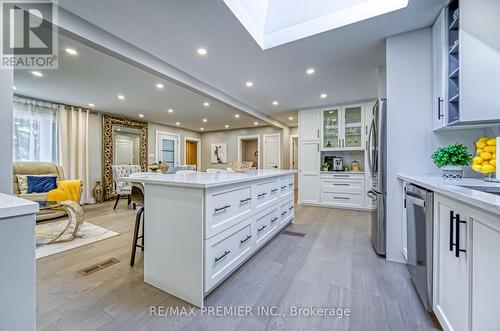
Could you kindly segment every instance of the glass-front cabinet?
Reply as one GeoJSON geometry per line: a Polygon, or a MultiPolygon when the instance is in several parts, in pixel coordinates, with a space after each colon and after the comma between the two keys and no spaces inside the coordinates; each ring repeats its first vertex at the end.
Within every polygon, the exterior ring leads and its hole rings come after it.
{"type": "Polygon", "coordinates": [[[321,149],[326,151],[331,150],[360,150],[364,149],[364,119],[363,104],[352,105],[341,107],[333,107],[322,111],[322,138],[323,136],[321,149]]]}

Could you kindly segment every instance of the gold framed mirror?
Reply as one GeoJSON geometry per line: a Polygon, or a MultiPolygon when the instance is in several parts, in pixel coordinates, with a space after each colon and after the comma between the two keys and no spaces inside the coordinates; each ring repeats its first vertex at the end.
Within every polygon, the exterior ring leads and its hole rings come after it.
{"type": "Polygon", "coordinates": [[[139,121],[105,115],[102,115],[102,165],[103,195],[105,200],[115,198],[114,182],[112,169],[112,165],[117,164],[140,164],[142,171],[147,171],[148,153],[148,126],[146,122],[139,121]]]}

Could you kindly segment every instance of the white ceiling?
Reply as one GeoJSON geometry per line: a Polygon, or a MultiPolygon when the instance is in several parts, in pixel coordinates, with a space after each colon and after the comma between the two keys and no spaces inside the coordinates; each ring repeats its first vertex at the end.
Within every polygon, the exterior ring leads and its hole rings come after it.
{"type": "Polygon", "coordinates": [[[446,0],[411,0],[406,8],[266,50],[262,50],[226,5],[221,1],[197,0],[169,1],[161,0],[138,1],[132,0],[59,0],[59,5],[120,38],[129,42],[192,76],[261,112],[277,118],[286,124],[293,125],[296,121],[288,121],[289,112],[301,108],[316,107],[377,97],[376,67],[385,64],[385,37],[431,25],[446,0]],[[208,54],[204,56],[197,55],[197,49],[201,47],[207,48],[208,54]],[[317,72],[309,77],[304,71],[309,67],[314,67],[317,72]],[[251,80],[254,84],[252,88],[245,87],[245,82],[251,80]],[[327,93],[328,97],[324,99],[319,98],[321,93],[327,93]],[[273,100],[279,100],[279,106],[272,106],[273,100]]]}
{"type": "Polygon", "coordinates": [[[61,35],[59,45],[60,49],[59,70],[42,70],[43,77],[35,77],[27,70],[15,70],[14,81],[17,94],[88,108],[89,102],[95,105],[95,110],[173,126],[177,126],[175,122],[180,122],[180,127],[196,131],[203,127],[205,132],[209,131],[253,127],[256,120],[260,126],[269,124],[225,104],[196,93],[191,90],[155,76],[115,58],[61,35]],[[65,48],[72,48],[78,51],[78,55],[74,56],[66,54],[65,48]],[[163,84],[164,88],[159,90],[156,86],[157,82],[163,84]],[[118,100],[118,94],[124,95],[126,100],[118,100]],[[173,113],[167,113],[169,108],[173,108],[173,113]],[[204,102],[209,102],[209,107],[204,106],[204,102]],[[143,119],[138,115],[143,114],[143,119]],[[208,122],[203,122],[204,117],[208,122]],[[229,124],[229,128],[224,127],[229,124]],[[236,118],[237,113],[240,117],[236,118]]]}

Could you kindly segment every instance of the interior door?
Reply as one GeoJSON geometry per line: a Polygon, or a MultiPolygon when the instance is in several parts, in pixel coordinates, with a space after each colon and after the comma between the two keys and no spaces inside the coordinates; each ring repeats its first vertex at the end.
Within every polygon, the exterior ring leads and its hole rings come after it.
{"type": "Polygon", "coordinates": [[[116,141],[115,160],[115,164],[120,165],[131,165],[133,162],[133,142],[128,140],[121,140],[117,139],[116,141]]]}
{"type": "Polygon", "coordinates": [[[174,171],[174,167],[179,164],[178,155],[178,146],[179,142],[178,140],[178,136],[174,135],[166,134],[162,133],[158,133],[157,138],[158,139],[157,146],[157,161],[166,162],[169,167],[168,172],[171,173],[174,171]]]}
{"type": "Polygon", "coordinates": [[[271,135],[264,135],[264,169],[275,169],[280,168],[280,138],[279,134],[271,135]]]}
{"type": "Polygon", "coordinates": [[[197,142],[195,141],[186,141],[186,164],[189,165],[197,165],[197,142]]]}

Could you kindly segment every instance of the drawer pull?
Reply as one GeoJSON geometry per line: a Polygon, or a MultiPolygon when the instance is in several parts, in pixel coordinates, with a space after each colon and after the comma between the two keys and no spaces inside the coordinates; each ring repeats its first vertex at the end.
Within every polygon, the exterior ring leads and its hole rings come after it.
{"type": "Polygon", "coordinates": [[[278,221],[278,217],[274,217],[276,218],[271,219],[271,223],[274,223],[277,219],[278,221]]]}
{"type": "Polygon", "coordinates": [[[288,208],[290,209],[288,210],[291,210],[295,207],[292,206],[288,208]]]}
{"type": "Polygon", "coordinates": [[[350,184],[344,183],[335,183],[332,185],[337,186],[350,186],[350,184]]]}
{"type": "Polygon", "coordinates": [[[278,191],[278,189],[273,189],[272,188],[271,193],[274,193],[278,191]]]}
{"type": "Polygon", "coordinates": [[[267,226],[268,225],[264,225],[260,228],[256,230],[259,232],[260,232],[266,228],[267,226]]]}
{"type": "Polygon", "coordinates": [[[288,212],[286,211],[282,212],[281,211],[281,216],[283,216],[288,212]]]}
{"type": "Polygon", "coordinates": [[[333,177],[340,178],[348,178],[351,176],[347,175],[333,175],[333,177]]]}
{"type": "Polygon", "coordinates": [[[240,203],[244,203],[249,201],[253,198],[250,197],[242,200],[240,200],[240,203]]]}
{"type": "Polygon", "coordinates": [[[334,197],[334,199],[341,200],[350,200],[350,198],[346,197],[334,197]]]}
{"type": "Polygon", "coordinates": [[[216,214],[217,212],[222,211],[226,209],[231,207],[231,205],[225,205],[224,207],[216,208],[215,209],[216,214]]]}
{"type": "Polygon", "coordinates": [[[258,194],[258,198],[261,198],[265,196],[266,195],[268,194],[266,193],[260,193],[262,194],[258,194]]]}
{"type": "Polygon", "coordinates": [[[285,185],[286,186],[281,186],[282,191],[284,188],[285,190],[287,186],[285,185]]]}
{"type": "Polygon", "coordinates": [[[240,240],[240,244],[243,244],[249,240],[249,239],[253,236],[249,235],[245,238],[246,239],[240,240]]]}
{"type": "Polygon", "coordinates": [[[290,183],[287,185],[292,186],[294,185],[294,183],[290,183]]]}
{"type": "Polygon", "coordinates": [[[219,257],[215,257],[215,263],[216,263],[220,260],[226,256],[230,253],[230,249],[229,251],[225,251],[224,254],[219,257]]]}

